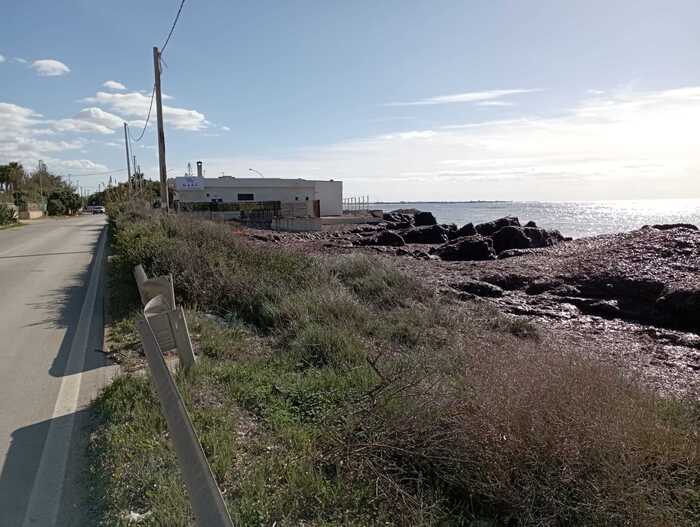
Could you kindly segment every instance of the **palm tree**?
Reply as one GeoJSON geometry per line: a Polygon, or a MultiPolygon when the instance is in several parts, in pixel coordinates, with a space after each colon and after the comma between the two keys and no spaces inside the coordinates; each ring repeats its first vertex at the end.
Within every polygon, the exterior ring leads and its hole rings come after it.
{"type": "Polygon", "coordinates": [[[12,190],[16,190],[19,188],[25,177],[24,167],[20,163],[12,162],[7,165],[8,178],[8,182],[11,186],[12,190]]]}

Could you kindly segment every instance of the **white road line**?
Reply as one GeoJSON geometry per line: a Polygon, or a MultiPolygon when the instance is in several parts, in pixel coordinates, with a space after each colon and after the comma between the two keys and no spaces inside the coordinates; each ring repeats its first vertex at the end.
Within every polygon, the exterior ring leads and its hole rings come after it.
{"type": "Polygon", "coordinates": [[[66,365],[66,371],[75,373],[63,376],[61,382],[51,421],[23,523],[23,527],[35,526],[50,527],[56,524],[63,491],[67,460],[80,389],[88,339],[91,328],[102,264],[106,234],[104,228],[100,235],[100,239],[96,250],[88,286],[66,365]]]}

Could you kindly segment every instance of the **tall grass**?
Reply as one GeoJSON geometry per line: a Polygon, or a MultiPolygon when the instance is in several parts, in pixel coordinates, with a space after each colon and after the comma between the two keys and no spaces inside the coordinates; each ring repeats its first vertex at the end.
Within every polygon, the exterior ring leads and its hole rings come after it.
{"type": "MultiPolygon", "coordinates": [[[[229,321],[224,327],[192,312],[190,321],[203,357],[193,375],[178,379],[232,511],[239,524],[318,525],[653,525],[700,525],[699,406],[687,401],[661,399],[627,376],[597,362],[527,322],[506,318],[484,304],[456,304],[436,296],[415,278],[398,272],[386,261],[359,256],[318,258],[290,251],[254,247],[233,236],[226,226],[171,217],[152,217],[116,222],[117,268],[143,263],[151,274],[173,273],[178,299],[195,310],[216,313],[229,321]]],[[[113,513],[135,502],[159,515],[162,501],[177,485],[161,419],[134,425],[129,404],[117,402],[133,389],[138,396],[137,410],[157,415],[158,409],[145,395],[142,380],[120,382],[97,401],[102,420],[95,444],[106,453],[97,462],[114,480],[121,478],[122,462],[106,463],[111,452],[117,459],[161,459],[162,467],[136,483],[130,495],[109,478],[103,480],[113,513]],[[157,453],[118,441],[127,430],[162,447],[157,453]],[[146,498],[133,494],[148,487],[146,498]]],[[[185,505],[177,507],[185,525],[189,514],[185,505]]]]}

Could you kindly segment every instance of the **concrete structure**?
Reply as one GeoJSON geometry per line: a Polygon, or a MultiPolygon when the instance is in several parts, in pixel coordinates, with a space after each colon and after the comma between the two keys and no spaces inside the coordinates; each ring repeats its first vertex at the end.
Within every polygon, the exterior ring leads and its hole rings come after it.
{"type": "Polygon", "coordinates": [[[225,203],[272,202],[286,203],[309,202],[319,201],[320,211],[320,216],[334,216],[342,214],[342,181],[322,181],[298,179],[268,178],[237,178],[229,176],[223,176],[218,178],[188,177],[175,177],[175,190],[174,199],[182,203],[209,203],[214,202],[225,203]]]}

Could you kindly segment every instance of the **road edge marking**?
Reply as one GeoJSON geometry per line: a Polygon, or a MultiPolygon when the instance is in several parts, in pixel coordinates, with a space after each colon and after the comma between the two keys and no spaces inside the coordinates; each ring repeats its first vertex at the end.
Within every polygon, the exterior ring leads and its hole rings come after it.
{"type": "Polygon", "coordinates": [[[98,240],[87,289],[66,363],[66,371],[78,373],[62,376],[60,385],[49,428],[43,448],[22,526],[27,527],[38,525],[45,526],[54,526],[57,520],[63,493],[67,461],[78,402],[87,347],[101,274],[106,240],[106,227],[103,227],[98,240]],[[58,418],[63,418],[59,423],[58,418]]]}

